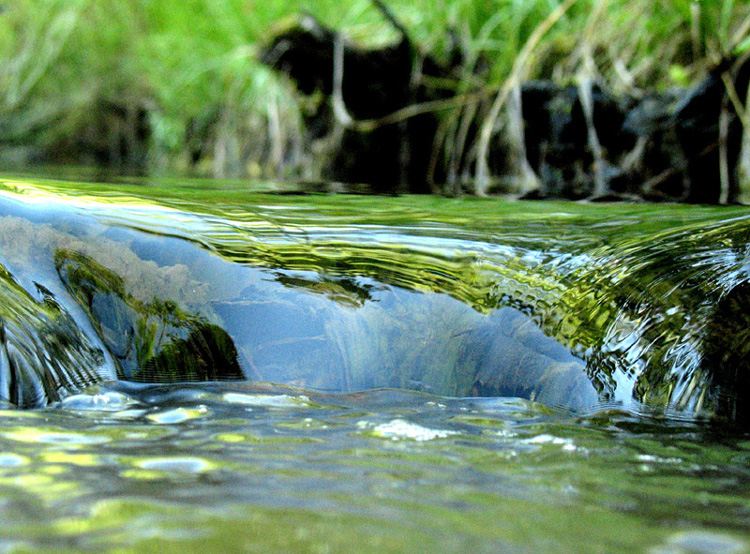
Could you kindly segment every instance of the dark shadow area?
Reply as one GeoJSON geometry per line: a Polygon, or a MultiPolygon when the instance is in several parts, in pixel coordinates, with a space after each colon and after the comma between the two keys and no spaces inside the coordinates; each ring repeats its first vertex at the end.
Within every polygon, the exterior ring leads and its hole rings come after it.
{"type": "Polygon", "coordinates": [[[378,193],[426,193],[432,190],[431,183],[443,183],[444,175],[434,175],[434,168],[442,168],[436,157],[435,142],[440,120],[434,112],[415,115],[393,123],[379,122],[370,130],[361,130],[353,125],[354,121],[379,120],[407,107],[449,97],[452,93],[440,85],[441,81],[456,81],[462,68],[462,56],[458,45],[446,63],[421,53],[405,30],[382,4],[377,3],[402,37],[399,42],[379,48],[369,49],[357,46],[337,31],[326,26],[311,16],[303,16],[298,24],[277,35],[264,48],[260,57],[261,61],[289,77],[301,94],[308,96],[321,95],[314,108],[308,111],[305,122],[309,140],[327,138],[331,145],[328,161],[323,170],[323,178],[335,181],[367,183],[378,193]]]}
{"type": "MultiPolygon", "coordinates": [[[[619,96],[594,81],[564,87],[551,80],[529,81],[519,85],[522,149],[512,146],[513,126],[497,124],[489,150],[487,164],[496,183],[495,192],[507,192],[521,160],[514,158],[524,155],[538,185],[523,196],[532,199],[646,200],[712,204],[737,202],[739,195],[737,171],[743,129],[732,95],[744,102],[750,78],[750,56],[725,58],[695,87],[667,92],[647,91],[639,96],[619,96]]],[[[302,96],[317,99],[305,122],[310,141],[327,137],[328,149],[323,177],[335,181],[367,183],[378,193],[429,192],[454,193],[461,189],[461,182],[475,178],[478,132],[485,123],[492,97],[482,84],[481,62],[470,68],[458,44],[446,63],[421,53],[403,27],[381,6],[401,34],[402,41],[376,49],[363,49],[310,16],[303,16],[298,24],[276,35],[264,49],[260,60],[290,78],[302,96]],[[459,99],[450,111],[425,109],[433,100],[459,99]],[[471,74],[474,99],[458,97],[459,83],[466,80],[471,74]],[[452,134],[450,121],[459,122],[460,131],[452,134]],[[433,83],[454,83],[442,89],[433,83]]]]}
{"type": "Polygon", "coordinates": [[[708,324],[704,341],[704,353],[703,364],[707,368],[711,378],[709,391],[717,406],[717,415],[721,420],[734,422],[746,428],[750,421],[750,336],[750,283],[741,283],[733,288],[719,300],[708,324]]]}

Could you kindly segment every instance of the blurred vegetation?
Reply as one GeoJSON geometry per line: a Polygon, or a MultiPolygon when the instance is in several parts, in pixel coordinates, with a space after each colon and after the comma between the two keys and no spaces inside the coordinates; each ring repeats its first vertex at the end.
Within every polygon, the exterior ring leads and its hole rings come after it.
{"type": "MultiPolygon", "coordinates": [[[[380,44],[397,39],[395,32],[370,0],[278,0],[273,2],[249,0],[0,0],[0,167],[71,161],[65,155],[83,143],[96,155],[96,142],[105,140],[114,125],[136,126],[146,145],[139,167],[121,167],[122,171],[225,177],[316,179],[314,162],[300,141],[303,108],[289,84],[256,61],[259,46],[296,14],[307,12],[363,44],[380,44]]],[[[448,56],[452,36],[457,36],[468,55],[465,81],[454,83],[458,91],[468,88],[474,64],[488,65],[482,88],[500,87],[515,71],[519,78],[548,78],[564,83],[592,76],[615,91],[638,97],[648,90],[693,85],[724,55],[749,48],[750,4],[739,0],[568,0],[390,0],[388,4],[423,50],[437,57],[448,56]],[[569,8],[534,47],[520,68],[517,62],[524,45],[561,5],[569,8]]]]}

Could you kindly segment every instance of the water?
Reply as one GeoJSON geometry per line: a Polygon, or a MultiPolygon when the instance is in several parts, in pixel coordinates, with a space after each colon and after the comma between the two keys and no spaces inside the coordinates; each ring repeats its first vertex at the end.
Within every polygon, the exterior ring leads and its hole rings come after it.
{"type": "Polygon", "coordinates": [[[99,185],[5,180],[0,193],[3,343],[4,391],[18,404],[47,406],[21,410],[9,405],[0,414],[0,550],[10,552],[467,552],[577,552],[722,553],[750,552],[750,445],[743,402],[748,227],[744,209],[513,203],[483,200],[258,195],[206,181],[200,187],[99,185]]]}

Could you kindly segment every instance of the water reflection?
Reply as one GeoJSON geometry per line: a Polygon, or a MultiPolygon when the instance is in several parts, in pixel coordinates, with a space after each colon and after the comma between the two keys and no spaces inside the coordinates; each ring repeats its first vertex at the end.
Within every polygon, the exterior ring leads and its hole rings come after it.
{"type": "Polygon", "coordinates": [[[602,214],[589,216],[587,229],[579,228],[583,217],[560,211],[544,213],[556,226],[526,221],[513,214],[484,229],[469,217],[451,216],[450,222],[412,212],[417,221],[376,225],[359,211],[347,215],[296,205],[287,210],[261,203],[244,212],[177,200],[103,202],[17,184],[2,194],[0,246],[4,303],[3,397],[25,407],[55,401],[95,381],[118,379],[147,382],[245,380],[282,383],[308,390],[344,392],[385,388],[411,389],[447,396],[515,396],[583,411],[609,401],[628,406],[634,401],[744,421],[749,415],[738,400],[748,387],[744,376],[749,227],[746,219],[712,222],[710,215],[669,232],[663,227],[681,222],[678,217],[645,222],[624,210],[617,221],[602,225],[602,214]],[[613,238],[613,225],[623,233],[613,238]]]}
{"type": "MultiPolygon", "coordinates": [[[[248,379],[289,384],[309,389],[341,392],[387,387],[423,390],[446,395],[524,396],[544,402],[578,408],[596,403],[596,394],[586,376],[584,363],[548,336],[527,316],[511,306],[484,313],[440,290],[439,281],[459,279],[449,267],[423,253],[417,259],[402,254],[412,265],[424,258],[430,262],[410,268],[415,274],[408,290],[392,283],[386,276],[376,281],[354,263],[345,255],[335,267],[317,267],[317,271],[247,266],[190,241],[154,235],[126,227],[101,225],[97,218],[59,202],[51,210],[10,199],[4,205],[6,224],[15,227],[14,241],[21,237],[28,249],[23,257],[15,253],[5,261],[7,278],[43,287],[54,301],[65,303],[61,313],[84,314],[85,326],[79,331],[97,346],[98,362],[87,366],[93,376],[148,382],[174,382],[248,379]],[[428,276],[439,276],[439,280],[424,280],[428,276]]],[[[378,274],[383,275],[400,264],[376,243],[368,248],[373,257],[380,258],[378,274]]],[[[64,378],[51,370],[42,384],[48,400],[54,400],[64,378]]],[[[290,266],[316,266],[321,260],[291,259],[290,266]]],[[[28,325],[29,341],[33,341],[40,327],[28,325]]],[[[26,404],[42,404],[46,400],[41,393],[26,404]]],[[[56,360],[65,359],[65,353],[49,353],[56,360]]],[[[289,244],[281,242],[277,248],[281,253],[289,244]]]]}
{"type": "Polygon", "coordinates": [[[55,253],[55,265],[63,285],[79,302],[89,315],[94,327],[116,360],[118,378],[150,382],[172,382],[240,379],[244,377],[232,339],[221,327],[210,323],[203,316],[185,311],[171,298],[161,296],[162,292],[157,289],[150,300],[142,301],[127,291],[124,278],[82,253],[58,249],[55,253]]]}
{"type": "Polygon", "coordinates": [[[383,390],[331,396],[254,383],[155,385],[124,383],[96,387],[79,395],[76,410],[46,409],[44,427],[15,411],[2,415],[2,428],[13,430],[0,437],[1,540],[22,543],[25,551],[106,551],[122,548],[150,551],[176,546],[191,551],[209,546],[218,552],[279,546],[287,552],[308,552],[328,548],[374,552],[419,552],[428,547],[438,552],[538,551],[544,544],[556,551],[577,551],[583,541],[587,551],[658,552],[709,545],[746,550],[750,542],[746,504],[748,438],[715,436],[698,424],[612,411],[581,419],[527,401],[496,398],[450,399],[414,392],[383,390]],[[123,409],[143,411],[141,416],[125,424],[106,404],[92,399],[114,396],[122,400],[123,409]],[[51,435],[97,437],[88,441],[46,441],[51,435]]]}

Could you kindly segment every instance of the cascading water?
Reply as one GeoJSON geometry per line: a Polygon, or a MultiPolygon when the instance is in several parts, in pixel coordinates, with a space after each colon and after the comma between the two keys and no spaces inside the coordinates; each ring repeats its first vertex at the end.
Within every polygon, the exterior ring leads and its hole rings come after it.
{"type": "Polygon", "coordinates": [[[0,181],[0,537],[2,552],[236,552],[487,553],[742,553],[750,550],[750,443],[747,436],[748,250],[750,227],[744,208],[516,203],[484,199],[253,194],[215,182],[131,186],[40,181],[0,181]]]}
{"type": "Polygon", "coordinates": [[[237,380],[267,381],[320,391],[347,392],[381,388],[415,389],[446,396],[518,396],[578,410],[590,410],[610,401],[626,407],[635,402],[743,420],[747,417],[737,397],[746,388],[745,351],[749,223],[744,217],[712,222],[711,216],[665,229],[666,221],[643,233],[643,221],[630,215],[620,222],[594,221],[587,231],[582,220],[564,212],[536,222],[509,218],[482,232],[482,221],[437,222],[412,214],[414,222],[373,223],[365,212],[353,217],[323,215],[302,206],[254,205],[240,213],[194,210],[185,199],[83,197],[80,192],[54,192],[42,186],[6,183],[2,194],[0,250],[2,265],[4,350],[2,360],[2,395],[6,401],[23,406],[43,405],[95,381],[118,379],[146,382],[237,380]]]}

